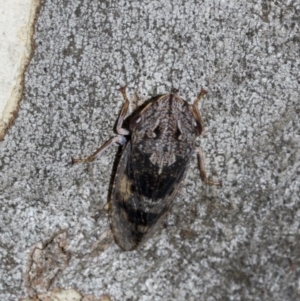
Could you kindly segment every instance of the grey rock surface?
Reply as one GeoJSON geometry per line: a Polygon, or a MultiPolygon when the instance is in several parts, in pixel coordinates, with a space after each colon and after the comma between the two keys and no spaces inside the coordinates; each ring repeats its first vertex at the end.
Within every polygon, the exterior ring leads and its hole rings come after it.
{"type": "Polygon", "coordinates": [[[21,297],[38,294],[54,288],[74,288],[85,294],[110,295],[113,300],[258,300],[300,300],[300,208],[299,204],[300,182],[300,105],[299,101],[300,63],[299,1],[156,1],[101,1],[91,0],[53,1],[45,0],[42,4],[35,35],[36,49],[26,75],[24,95],[18,118],[0,145],[0,300],[16,300],[21,297]],[[175,87],[183,98],[191,102],[203,86],[209,93],[200,106],[207,132],[197,143],[206,153],[206,168],[209,174],[224,181],[222,189],[206,186],[200,181],[196,158],[192,162],[187,178],[170,214],[168,227],[160,231],[139,250],[124,253],[112,240],[107,216],[103,213],[97,222],[91,217],[108,202],[108,194],[117,147],[90,164],[70,165],[70,158],[88,156],[113,135],[113,128],[123,101],[117,89],[126,83],[131,99],[142,99],[169,92],[175,87]]]}

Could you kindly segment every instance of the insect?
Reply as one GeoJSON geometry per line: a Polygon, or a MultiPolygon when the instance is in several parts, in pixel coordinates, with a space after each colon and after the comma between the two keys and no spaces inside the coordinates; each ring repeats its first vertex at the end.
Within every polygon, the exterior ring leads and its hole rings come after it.
{"type": "Polygon", "coordinates": [[[175,93],[163,95],[150,101],[140,112],[133,116],[129,123],[129,130],[122,127],[123,122],[128,112],[129,102],[126,92],[126,87],[121,87],[120,91],[125,101],[121,110],[116,127],[117,135],[108,141],[87,159],[72,159],[73,163],[93,161],[97,155],[100,155],[116,142],[124,147],[117,169],[113,184],[110,202],[110,218],[112,231],[116,242],[124,250],[133,250],[142,244],[160,228],[166,219],[176,195],[186,174],[192,154],[197,154],[201,180],[205,183],[210,185],[221,186],[221,182],[212,181],[207,177],[204,165],[204,160],[201,150],[195,148],[195,139],[204,132],[203,122],[198,107],[199,100],[207,93],[204,88],[191,106],[175,93]]]}

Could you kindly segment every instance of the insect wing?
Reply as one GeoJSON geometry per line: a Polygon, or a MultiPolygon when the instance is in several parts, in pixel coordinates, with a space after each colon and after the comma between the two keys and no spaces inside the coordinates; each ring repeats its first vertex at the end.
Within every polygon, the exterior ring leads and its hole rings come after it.
{"type": "Polygon", "coordinates": [[[132,157],[130,166],[131,170],[129,174],[132,175],[133,181],[135,185],[135,193],[136,197],[131,199],[133,201],[138,201],[138,203],[132,204],[136,208],[136,212],[133,212],[136,217],[135,222],[137,226],[135,230],[140,238],[142,243],[151,237],[162,225],[171,209],[173,201],[179,189],[188,169],[190,158],[189,156],[177,159],[172,165],[166,166],[160,171],[158,166],[152,164],[149,159],[149,154],[142,153],[137,148],[133,148],[131,155],[132,157]]]}
{"type": "MultiPolygon", "coordinates": [[[[130,172],[131,176],[134,180],[136,192],[140,195],[152,201],[151,202],[152,207],[160,200],[167,198],[183,179],[186,170],[190,160],[189,156],[181,157],[177,157],[174,163],[168,166],[164,166],[160,171],[160,167],[151,163],[150,158],[151,154],[148,154],[140,151],[137,147],[133,147],[131,155],[131,168],[130,172]]],[[[149,210],[151,208],[146,208],[149,210]]]]}
{"type": "Polygon", "coordinates": [[[171,208],[173,200],[185,175],[189,159],[188,157],[178,160],[170,166],[166,167],[160,174],[157,167],[150,163],[148,155],[141,152],[129,142],[126,146],[122,154],[115,177],[111,202],[112,207],[111,214],[111,223],[116,242],[123,250],[131,250],[135,248],[150,237],[160,228],[171,208]]]}
{"type": "Polygon", "coordinates": [[[112,232],[114,233],[115,240],[120,247],[125,250],[131,250],[135,248],[137,244],[136,241],[137,239],[132,234],[134,230],[135,225],[129,221],[130,213],[128,209],[130,203],[132,203],[132,198],[136,197],[132,191],[132,187],[133,181],[127,176],[126,171],[129,159],[130,158],[131,144],[129,141],[124,148],[121,156],[115,176],[111,197],[111,209],[110,214],[112,232]]]}

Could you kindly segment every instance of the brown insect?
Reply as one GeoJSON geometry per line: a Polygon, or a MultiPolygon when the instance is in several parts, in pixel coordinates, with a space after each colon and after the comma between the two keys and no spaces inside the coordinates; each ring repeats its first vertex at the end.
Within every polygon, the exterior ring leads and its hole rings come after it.
{"type": "Polygon", "coordinates": [[[192,154],[197,154],[201,180],[205,183],[210,185],[221,186],[221,182],[216,182],[208,179],[205,169],[203,156],[201,150],[195,148],[195,139],[205,131],[198,107],[198,102],[207,93],[203,88],[192,106],[175,93],[164,95],[152,100],[138,113],[131,118],[129,125],[129,130],[123,128],[122,125],[129,109],[129,101],[124,87],[120,89],[125,101],[118,119],[116,129],[118,135],[112,138],[89,157],[85,159],[72,159],[73,163],[93,161],[97,155],[100,155],[115,143],[123,144],[123,151],[117,169],[113,184],[110,202],[110,213],[111,227],[117,244],[124,250],[133,250],[144,242],[159,229],[166,219],[179,188],[186,175],[192,154]]]}

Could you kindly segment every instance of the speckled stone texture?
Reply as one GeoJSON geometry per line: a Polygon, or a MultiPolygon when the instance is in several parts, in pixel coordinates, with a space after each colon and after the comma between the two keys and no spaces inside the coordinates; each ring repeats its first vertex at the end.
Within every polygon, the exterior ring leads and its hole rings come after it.
{"type": "Polygon", "coordinates": [[[42,5],[35,33],[36,49],[26,75],[25,90],[18,118],[0,145],[0,299],[9,301],[58,287],[76,289],[82,293],[98,296],[106,293],[115,301],[190,300],[252,300],[293,301],[300,300],[300,205],[300,129],[299,78],[300,58],[299,1],[161,1],[106,1],[90,0],[55,1],[45,0],[42,5]],[[70,156],[81,157],[89,155],[114,134],[113,128],[122,104],[122,98],[117,89],[125,83],[128,87],[128,93],[132,99],[148,98],[178,88],[180,96],[191,102],[203,86],[209,93],[200,105],[207,133],[196,143],[205,151],[207,173],[223,181],[223,188],[204,186],[200,180],[195,157],[192,162],[188,176],[169,216],[169,226],[158,233],[136,252],[122,252],[111,237],[107,214],[102,214],[97,222],[91,217],[107,203],[117,146],[91,164],[70,165],[70,156]],[[41,267],[44,287],[36,287],[32,279],[37,267],[41,267]],[[57,238],[62,232],[64,236],[63,245],[57,238]],[[61,264],[56,266],[55,251],[61,264]],[[52,252],[50,264],[46,252],[52,252]]]}

